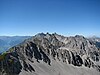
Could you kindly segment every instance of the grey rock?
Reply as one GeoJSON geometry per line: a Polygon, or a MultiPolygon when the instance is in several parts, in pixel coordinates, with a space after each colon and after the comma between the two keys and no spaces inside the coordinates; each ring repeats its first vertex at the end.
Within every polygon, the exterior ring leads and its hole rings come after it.
{"type": "MultiPolygon", "coordinates": [[[[30,64],[28,63],[30,62],[34,64],[36,63],[34,62],[41,63],[40,61],[42,61],[48,65],[51,66],[52,64],[52,60],[57,61],[57,60],[67,64],[71,64],[75,66],[80,66],[84,65],[89,68],[92,67],[98,71],[100,71],[100,65],[99,65],[94,62],[99,62],[100,60],[100,50],[96,45],[95,43],[88,39],[83,36],[77,35],[74,37],[67,37],[60,35],[56,34],[58,33],[51,34],[47,33],[48,34],[40,33],[31,38],[9,49],[6,53],[8,55],[4,55],[4,57],[1,61],[0,59],[0,73],[2,73],[2,75],[5,73],[9,75],[9,74],[18,75],[21,71],[22,69],[26,71],[34,72],[36,71],[34,67],[30,64]],[[9,60],[13,60],[13,64],[11,64],[10,65],[9,60]],[[83,58],[83,56],[86,56],[86,58],[83,58]],[[10,70],[8,69],[9,67],[10,69],[10,70]]],[[[0,57],[2,58],[3,53],[0,57]]]]}

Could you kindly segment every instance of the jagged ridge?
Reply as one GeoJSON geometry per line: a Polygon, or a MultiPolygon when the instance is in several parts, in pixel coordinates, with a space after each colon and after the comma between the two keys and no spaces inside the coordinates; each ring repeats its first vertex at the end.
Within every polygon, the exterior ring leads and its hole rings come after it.
{"type": "Polygon", "coordinates": [[[40,33],[31,38],[26,40],[22,43],[18,45],[13,47],[5,53],[0,56],[0,71],[1,75],[20,75],[18,74],[22,71],[21,70],[27,71],[34,72],[36,71],[33,66],[28,62],[30,62],[34,64],[36,62],[40,63],[40,61],[42,61],[46,63],[50,66],[53,64],[52,60],[59,61],[68,64],[73,64],[75,66],[81,66],[83,65],[90,68],[92,67],[98,71],[100,71],[100,66],[95,62],[99,62],[100,58],[100,49],[96,47],[94,43],[86,38],[82,36],[77,35],[74,37],[66,37],[56,34],[57,33],[52,34],[46,33],[48,34],[40,33]]]}

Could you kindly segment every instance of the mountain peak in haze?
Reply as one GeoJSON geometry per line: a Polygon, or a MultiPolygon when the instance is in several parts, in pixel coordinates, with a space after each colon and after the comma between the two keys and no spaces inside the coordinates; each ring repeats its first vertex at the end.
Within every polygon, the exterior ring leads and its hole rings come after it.
{"type": "Polygon", "coordinates": [[[32,36],[0,36],[0,52],[2,52],[6,51],[10,48],[22,42],[26,39],[30,38],[32,36]]]}

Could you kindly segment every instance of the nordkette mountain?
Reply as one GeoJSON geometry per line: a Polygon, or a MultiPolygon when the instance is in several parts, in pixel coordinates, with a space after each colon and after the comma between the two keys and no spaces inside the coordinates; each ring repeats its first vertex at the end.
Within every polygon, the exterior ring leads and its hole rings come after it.
{"type": "Polygon", "coordinates": [[[25,40],[21,43],[14,46],[5,52],[0,55],[0,75],[100,75],[100,41],[96,40],[98,39],[86,38],[83,36],[78,35],[74,36],[66,37],[62,35],[60,35],[56,33],[51,34],[47,33],[46,34],[42,33],[40,33],[30,38],[25,40]]]}

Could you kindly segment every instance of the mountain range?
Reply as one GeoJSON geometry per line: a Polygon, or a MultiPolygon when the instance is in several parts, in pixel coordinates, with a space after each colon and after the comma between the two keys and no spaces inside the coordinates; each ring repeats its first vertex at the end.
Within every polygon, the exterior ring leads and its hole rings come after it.
{"type": "Polygon", "coordinates": [[[40,33],[36,35],[25,40],[19,44],[16,45],[12,47],[8,50],[0,55],[0,75],[100,75],[100,47],[98,46],[99,44],[100,42],[95,39],[95,40],[91,38],[86,38],[83,36],[79,35],[67,37],[62,35],[60,35],[56,33],[51,34],[47,33],[46,34],[42,33],[40,33]],[[98,42],[98,45],[97,44],[98,42]]]}
{"type": "Polygon", "coordinates": [[[32,36],[0,36],[0,53],[6,51],[10,48],[20,43],[26,39],[30,38],[32,36]]]}

